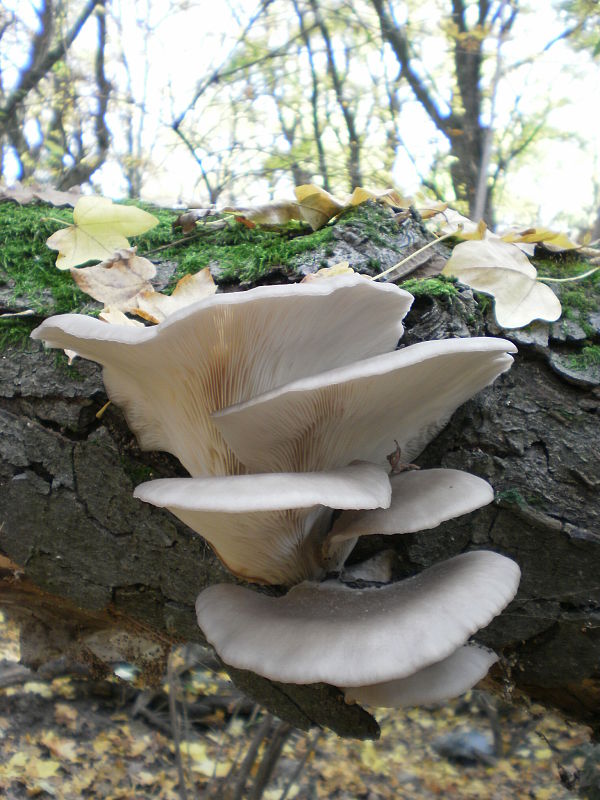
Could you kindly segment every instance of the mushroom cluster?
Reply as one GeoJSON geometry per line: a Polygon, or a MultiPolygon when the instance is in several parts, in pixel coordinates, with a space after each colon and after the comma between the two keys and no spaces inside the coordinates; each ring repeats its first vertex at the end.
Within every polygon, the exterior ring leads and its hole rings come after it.
{"type": "Polygon", "coordinates": [[[425,342],[396,350],[413,297],[392,284],[380,284],[358,275],[345,275],[298,285],[261,287],[246,292],[217,294],[177,312],[155,327],[113,326],[83,315],[64,315],[48,319],[31,334],[51,346],[71,350],[102,365],[107,393],[123,410],[142,447],[172,452],[190,473],[190,478],[155,480],[136,487],[136,498],[169,510],[206,539],[228,570],[248,582],[293,587],[283,596],[270,596],[236,584],[216,584],[199,593],[196,606],[198,621],[206,637],[227,664],[287,683],[325,682],[344,689],[348,700],[387,706],[438,701],[464,692],[484,676],[496,656],[483,648],[467,643],[471,635],[491,621],[515,595],[519,579],[518,565],[500,554],[484,551],[464,553],[399,583],[356,588],[330,576],[339,573],[360,535],[405,533],[429,528],[491,502],[494,492],[484,480],[458,470],[438,469],[390,473],[388,458],[393,449],[411,462],[447,422],[456,408],[510,367],[514,345],[501,339],[473,338],[425,342]]]}

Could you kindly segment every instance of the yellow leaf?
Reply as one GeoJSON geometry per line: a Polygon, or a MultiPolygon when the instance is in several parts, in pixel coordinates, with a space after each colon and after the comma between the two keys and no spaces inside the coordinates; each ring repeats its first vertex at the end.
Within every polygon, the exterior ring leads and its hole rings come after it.
{"type": "Polygon", "coordinates": [[[78,756],[76,743],[73,740],[59,737],[58,735],[50,731],[45,731],[39,739],[40,743],[47,747],[51,754],[59,759],[73,762],[77,760],[78,756]]]}
{"type": "Polygon", "coordinates": [[[530,228],[519,232],[509,231],[502,235],[502,240],[511,243],[542,243],[557,252],[576,248],[579,246],[572,242],[565,234],[556,232],[545,228],[530,228]]]}
{"type": "Polygon", "coordinates": [[[333,217],[338,214],[346,207],[344,203],[320,187],[312,184],[297,186],[295,192],[303,219],[315,230],[321,228],[333,217]]]}
{"type": "Polygon", "coordinates": [[[538,282],[536,270],[519,248],[494,237],[481,241],[466,241],[457,245],[441,274],[456,277],[463,283],[478,291],[492,295],[495,300],[495,314],[498,324],[505,328],[517,328],[525,326],[535,319],[554,321],[561,316],[560,302],[550,287],[538,282]]]}
{"type": "Polygon", "coordinates": [[[130,247],[126,236],[140,235],[158,224],[156,217],[134,206],[114,205],[111,199],[100,197],[82,197],[76,204],[73,213],[74,224],[56,232],[47,241],[48,247],[60,251],[55,265],[60,269],[68,269],[91,260],[102,260],[112,256],[115,251],[130,247]]]}
{"type": "Polygon", "coordinates": [[[275,201],[277,202],[253,206],[227,207],[222,210],[225,212],[232,213],[256,224],[277,225],[284,225],[293,220],[301,220],[302,216],[299,205],[292,201],[275,201]]]}
{"type": "Polygon", "coordinates": [[[78,269],[72,269],[71,273],[75,281],[82,290],[98,301],[117,309],[141,291],[154,291],[149,281],[156,273],[156,267],[148,260],[136,255],[136,248],[127,248],[116,251],[113,256],[97,265],[78,269]]]}
{"type": "Polygon", "coordinates": [[[150,291],[141,292],[128,303],[124,305],[123,310],[137,315],[154,323],[160,323],[170,315],[182,308],[214,294],[217,290],[208,267],[193,275],[187,275],[178,282],[172,294],[168,296],[158,292],[150,291]]]}
{"type": "Polygon", "coordinates": [[[42,779],[51,777],[55,775],[61,767],[61,762],[49,759],[44,760],[36,760],[30,765],[31,769],[32,777],[34,777],[42,779]]]}
{"type": "Polygon", "coordinates": [[[76,709],[65,703],[56,703],[54,707],[54,716],[57,724],[66,726],[71,729],[75,729],[78,717],[78,713],[76,709]]]}
{"type": "Polygon", "coordinates": [[[344,206],[349,207],[354,207],[369,200],[375,200],[384,204],[397,208],[406,208],[411,205],[411,201],[399,195],[397,191],[391,188],[380,190],[373,190],[362,187],[356,187],[350,196],[344,202],[344,206]]]}
{"type": "Polygon", "coordinates": [[[224,777],[228,774],[230,767],[222,761],[216,763],[209,753],[206,744],[199,742],[182,741],[181,746],[182,754],[190,759],[190,766],[192,771],[206,777],[210,777],[215,773],[218,778],[224,777]]]}
{"type": "Polygon", "coordinates": [[[136,320],[133,320],[128,317],[121,311],[108,306],[103,309],[99,314],[99,319],[110,324],[127,325],[129,326],[144,327],[143,323],[136,320]]]}
{"type": "Polygon", "coordinates": [[[314,273],[305,276],[301,282],[303,283],[326,278],[329,278],[344,274],[354,274],[354,270],[349,266],[349,262],[345,261],[342,261],[330,267],[320,269],[314,273]]]}

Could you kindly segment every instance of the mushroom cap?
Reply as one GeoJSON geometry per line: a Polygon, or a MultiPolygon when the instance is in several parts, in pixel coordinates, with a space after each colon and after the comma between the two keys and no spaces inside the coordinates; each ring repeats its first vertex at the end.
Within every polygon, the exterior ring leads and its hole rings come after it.
{"type": "Polygon", "coordinates": [[[470,690],[485,676],[490,668],[498,659],[497,655],[491,651],[476,645],[466,645],[459,648],[448,657],[425,668],[403,679],[370,685],[351,688],[345,691],[347,701],[376,707],[397,708],[401,707],[433,704],[452,699],[470,690]]]}
{"type": "Polygon", "coordinates": [[[389,507],[372,510],[348,511],[341,514],[326,541],[334,545],[346,539],[375,534],[399,534],[431,529],[445,521],[470,512],[491,502],[494,496],[492,487],[483,479],[462,471],[451,469],[428,469],[430,470],[407,471],[394,476],[390,480],[392,488],[392,499],[389,507]]]}
{"type": "Polygon", "coordinates": [[[425,342],[299,380],[214,414],[213,418],[232,450],[251,471],[307,471],[336,468],[357,459],[383,464],[394,447],[394,439],[398,440],[404,460],[412,461],[446,424],[456,408],[510,367],[515,346],[508,341],[491,338],[469,338],[425,342]]]}
{"type": "Polygon", "coordinates": [[[239,473],[245,471],[213,425],[210,414],[301,377],[393,349],[403,332],[402,319],[412,303],[412,296],[393,285],[376,283],[359,275],[347,275],[300,285],[260,287],[249,291],[214,295],[180,310],[155,327],[141,328],[107,324],[83,315],[64,315],[50,318],[31,333],[51,346],[69,349],[103,365],[105,386],[111,399],[124,409],[128,423],[144,449],[165,450],[175,454],[192,475],[239,473]]]}
{"type": "Polygon", "coordinates": [[[264,583],[292,585],[308,578],[320,576],[324,569],[321,554],[321,544],[331,521],[332,511],[326,507],[346,509],[371,508],[389,505],[392,495],[387,471],[374,465],[359,462],[333,472],[270,474],[156,480],[137,486],[133,496],[159,507],[165,507],[209,542],[227,568],[235,574],[248,580],[264,583]]]}
{"type": "Polygon", "coordinates": [[[201,592],[196,601],[198,622],[208,640],[226,663],[234,667],[253,671],[272,680],[302,684],[322,682],[345,687],[363,686],[404,678],[448,657],[478,629],[488,624],[506,605],[516,593],[521,572],[514,561],[493,552],[476,550],[438,564],[409,579],[380,588],[353,589],[332,580],[319,584],[306,582],[294,587],[284,597],[274,598],[234,585],[216,584],[201,592]]]}

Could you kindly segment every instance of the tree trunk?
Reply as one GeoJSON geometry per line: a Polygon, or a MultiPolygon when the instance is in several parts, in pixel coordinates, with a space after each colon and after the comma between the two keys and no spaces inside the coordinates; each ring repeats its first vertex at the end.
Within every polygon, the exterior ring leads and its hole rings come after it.
{"type": "MultiPolygon", "coordinates": [[[[103,669],[113,660],[131,660],[140,666],[149,680],[160,676],[170,643],[203,640],[194,615],[194,599],[205,586],[230,578],[201,539],[167,513],[132,499],[133,487],[143,480],[182,474],[177,461],[163,453],[142,453],[114,404],[96,418],[106,399],[98,366],[80,359],[69,369],[61,358],[32,342],[23,349],[5,348],[0,361],[0,480],[0,605],[22,621],[23,661],[36,667],[65,652],[103,669]]],[[[496,501],[489,507],[427,532],[394,537],[368,537],[360,543],[355,559],[393,547],[397,576],[412,573],[434,562],[472,548],[490,548],[510,556],[520,563],[524,575],[518,597],[478,638],[505,656],[491,676],[496,687],[525,694],[566,710],[575,719],[593,723],[600,715],[600,537],[598,419],[600,404],[600,367],[574,368],[581,337],[570,322],[504,333],[521,347],[512,371],[460,409],[419,460],[422,465],[462,468],[489,479],[496,490],[496,501]]],[[[305,730],[312,724],[327,726],[345,736],[374,737],[379,732],[376,723],[361,707],[344,705],[339,690],[324,685],[288,686],[232,669],[233,681],[283,719],[305,730]]],[[[349,260],[356,266],[373,266],[375,253],[381,254],[381,264],[392,263],[427,238],[416,222],[398,223],[389,212],[369,204],[354,212],[350,224],[336,226],[330,261],[349,260]],[[377,245],[371,240],[374,217],[377,222],[377,245]]],[[[420,292],[408,319],[404,344],[427,339],[499,332],[469,290],[434,281],[429,294],[420,292]]],[[[296,274],[320,267],[324,254],[310,252],[295,264],[296,274]]],[[[600,340],[600,315],[590,313],[586,336],[600,340]]],[[[423,268],[441,263],[439,251],[423,268]]]]}

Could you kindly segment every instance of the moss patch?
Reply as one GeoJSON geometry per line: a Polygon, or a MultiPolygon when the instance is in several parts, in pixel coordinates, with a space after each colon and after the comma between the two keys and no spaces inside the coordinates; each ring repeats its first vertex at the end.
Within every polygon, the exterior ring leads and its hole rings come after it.
{"type": "Polygon", "coordinates": [[[575,355],[569,360],[569,364],[573,369],[580,370],[588,369],[591,367],[600,367],[600,346],[596,345],[589,345],[583,347],[579,353],[575,355]]]}
{"type": "Polygon", "coordinates": [[[440,298],[455,298],[459,293],[456,284],[456,279],[440,275],[434,278],[416,279],[410,279],[400,284],[401,288],[407,291],[416,297],[427,295],[428,296],[440,298]]]}

